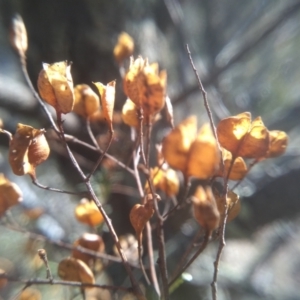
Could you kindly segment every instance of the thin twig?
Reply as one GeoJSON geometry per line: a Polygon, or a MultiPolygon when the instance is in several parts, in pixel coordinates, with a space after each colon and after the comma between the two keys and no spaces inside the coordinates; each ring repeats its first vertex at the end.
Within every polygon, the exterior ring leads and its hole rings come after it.
{"type": "Polygon", "coordinates": [[[11,141],[13,137],[13,135],[8,131],[0,128],[0,133],[2,133],[8,136],[9,140],[11,141]]]}
{"type": "Polygon", "coordinates": [[[139,286],[134,277],[131,269],[127,259],[123,251],[117,235],[112,224],[110,219],[107,215],[101,203],[97,197],[92,187],[90,180],[86,180],[86,176],[85,176],[73,155],[68,146],[66,142],[60,115],[58,115],[58,126],[60,130],[63,141],[68,153],[71,160],[73,164],[82,178],[92,199],[98,208],[103,217],[105,222],[109,229],[111,235],[116,245],[119,254],[122,260],[124,266],[129,277],[134,291],[139,300],[145,299],[141,291],[139,286]]]}
{"type": "Polygon", "coordinates": [[[197,78],[199,90],[201,91],[203,97],[204,105],[208,115],[212,131],[217,143],[218,147],[221,153],[221,149],[219,144],[215,126],[214,123],[210,107],[209,106],[208,100],[207,98],[207,94],[203,86],[202,82],[200,78],[197,70],[194,64],[188,44],[187,43],[186,47],[190,62],[196,77],[197,78]]]}
{"type": "Polygon", "coordinates": [[[189,178],[185,178],[185,180],[183,196],[179,202],[169,211],[163,216],[165,219],[171,215],[176,211],[177,211],[182,208],[184,203],[188,196],[190,190],[191,184],[191,182],[189,178]]]}
{"type": "Polygon", "coordinates": [[[171,281],[170,280],[169,286],[173,286],[172,285],[183,272],[192,264],[195,260],[203,251],[206,247],[209,241],[211,236],[211,233],[208,229],[205,233],[205,234],[203,242],[199,248],[191,258],[183,267],[178,274],[177,273],[171,281]]]}
{"type": "MultiPolygon", "coordinates": [[[[4,227],[14,231],[20,232],[27,236],[30,239],[44,241],[50,244],[63,248],[70,250],[77,250],[85,254],[87,254],[96,258],[102,259],[118,263],[121,263],[121,258],[104,253],[96,252],[88,249],[81,246],[75,246],[71,244],[60,241],[56,241],[51,239],[49,239],[43,235],[38,234],[27,231],[20,227],[15,224],[14,226],[6,225],[4,227]]],[[[136,267],[136,264],[131,266],[136,267]]]]}
{"type": "Polygon", "coordinates": [[[153,249],[152,232],[151,226],[149,220],[146,224],[146,234],[147,246],[149,262],[149,269],[152,282],[155,289],[158,295],[160,296],[161,294],[159,285],[155,268],[155,264],[154,257],[153,249]]]}
{"type": "MultiPolygon", "coordinates": [[[[217,300],[217,281],[219,268],[219,264],[222,252],[226,244],[225,241],[225,233],[226,223],[228,215],[228,208],[226,204],[225,203],[225,210],[223,219],[221,221],[221,225],[220,232],[221,230],[219,246],[215,262],[214,263],[214,271],[213,280],[211,284],[212,292],[212,296],[213,300],[217,300]]],[[[225,202],[226,203],[226,199],[225,202]]]]}
{"type": "Polygon", "coordinates": [[[144,197],[144,192],[141,181],[140,176],[138,170],[138,160],[135,158],[137,154],[137,152],[135,149],[133,152],[133,165],[134,177],[136,181],[136,182],[139,192],[141,199],[145,198],[144,197]]]}
{"type": "Polygon", "coordinates": [[[16,278],[8,276],[5,274],[0,274],[0,278],[5,278],[10,282],[18,282],[24,284],[25,284],[26,288],[33,285],[57,285],[68,286],[85,288],[86,287],[93,287],[111,290],[121,290],[127,292],[131,291],[131,289],[120,286],[107,285],[95,284],[84,283],[72,281],[56,280],[42,279],[38,278],[30,279],[26,279],[16,278]]]}
{"type": "Polygon", "coordinates": [[[145,152],[146,164],[147,168],[149,168],[150,152],[150,145],[152,128],[152,123],[146,125],[146,154],[145,152]]]}
{"type": "Polygon", "coordinates": [[[69,157],[73,165],[82,179],[85,184],[88,191],[92,199],[98,208],[103,217],[105,222],[116,245],[119,254],[121,258],[126,271],[130,279],[132,286],[133,290],[135,294],[139,300],[146,300],[133,274],[129,264],[125,255],[122,248],[117,235],[112,224],[103,207],[96,195],[89,180],[87,180],[85,175],[78,164],[67,143],[62,124],[61,113],[57,110],[57,127],[50,113],[45,105],[36,92],[31,82],[27,72],[26,63],[24,58],[21,58],[22,69],[29,86],[32,92],[46,113],[54,129],[55,130],[67,151],[69,157]]]}
{"type": "Polygon", "coordinates": [[[100,148],[98,143],[92,131],[90,124],[90,120],[91,119],[87,118],[86,123],[87,130],[90,138],[92,141],[95,147],[100,151],[100,148]]]}
{"type": "Polygon", "coordinates": [[[67,151],[69,158],[71,161],[71,162],[81,177],[84,182],[86,180],[86,176],[85,175],[81,169],[75,158],[68,145],[65,137],[63,125],[62,116],[60,112],[57,112],[57,123],[59,131],[59,136],[63,144],[67,151]]]}
{"type": "MultiPolygon", "coordinates": [[[[143,128],[143,121],[144,117],[142,107],[139,110],[139,132],[140,150],[140,154],[145,168],[146,173],[145,173],[148,184],[153,198],[153,202],[158,224],[157,233],[158,238],[159,258],[159,267],[162,279],[162,299],[167,300],[169,299],[168,282],[168,276],[166,262],[164,233],[163,229],[163,225],[164,219],[161,215],[158,208],[157,200],[159,197],[155,194],[155,190],[151,179],[149,175],[149,166],[147,162],[147,158],[144,151],[143,128]]],[[[150,129],[147,136],[148,143],[150,143],[149,139],[150,129]]]]}
{"type": "Polygon", "coordinates": [[[228,211],[227,203],[226,203],[228,187],[228,180],[234,160],[232,158],[231,166],[227,175],[227,177],[225,173],[225,167],[221,149],[216,130],[213,120],[212,115],[207,98],[207,94],[203,87],[203,85],[193,62],[191,53],[187,44],[186,47],[187,51],[190,61],[192,67],[198,82],[198,87],[201,92],[203,97],[204,103],[210,122],[211,128],[213,132],[220,153],[221,159],[221,172],[223,173],[224,185],[224,191],[223,195],[224,203],[224,214],[221,219],[220,232],[221,233],[220,238],[219,246],[217,255],[216,260],[214,263],[214,272],[213,281],[211,285],[212,287],[212,292],[213,300],[217,300],[217,285],[218,267],[222,251],[225,245],[225,230],[228,211]]]}
{"type": "Polygon", "coordinates": [[[185,264],[186,260],[190,254],[193,249],[195,248],[195,244],[202,234],[202,229],[200,229],[196,234],[193,239],[190,243],[185,252],[182,256],[179,263],[177,264],[176,268],[173,273],[171,277],[172,278],[171,282],[172,281],[174,277],[175,278],[177,274],[182,274],[182,269],[185,264]]]}
{"type": "Polygon", "coordinates": [[[98,208],[102,215],[113,239],[116,246],[119,254],[122,260],[124,266],[131,282],[135,294],[139,300],[145,300],[145,298],[133,274],[127,259],[124,252],[122,248],[118,237],[112,224],[111,220],[107,215],[102,205],[96,195],[91,185],[90,181],[86,181],[88,182],[85,182],[87,188],[94,202],[98,208]]]}
{"type": "Polygon", "coordinates": [[[249,173],[254,166],[259,162],[256,158],[249,166],[246,173],[244,177],[235,184],[231,189],[231,191],[235,190],[243,181],[249,173]]]}
{"type": "Polygon", "coordinates": [[[32,183],[36,186],[42,189],[54,192],[66,194],[75,195],[80,195],[82,196],[88,194],[85,192],[74,192],[62,190],[59,189],[46,186],[45,186],[38,182],[36,177],[32,176],[30,176],[32,180],[32,183]]]}
{"type": "MultiPolygon", "coordinates": [[[[65,134],[65,138],[67,142],[72,142],[72,143],[80,145],[88,149],[98,152],[103,153],[103,152],[100,148],[100,150],[93,146],[71,135],[67,134],[65,134]]],[[[134,176],[134,171],[123,163],[114,157],[107,153],[106,152],[104,156],[115,162],[118,165],[128,172],[134,176]]]]}
{"type": "Polygon", "coordinates": [[[105,149],[101,154],[94,166],[93,170],[91,172],[86,178],[86,180],[89,180],[91,177],[95,172],[99,166],[105,156],[105,155],[110,147],[113,140],[113,135],[114,131],[112,130],[109,131],[110,136],[109,141],[105,149]]]}
{"type": "Polygon", "coordinates": [[[168,300],[169,298],[168,276],[167,265],[165,251],[165,244],[163,224],[164,222],[162,218],[158,218],[157,221],[157,232],[158,242],[159,248],[158,246],[159,256],[159,266],[161,275],[162,283],[162,299],[164,300],[168,300]]]}
{"type": "Polygon", "coordinates": [[[59,130],[51,114],[43,100],[41,99],[33,86],[28,74],[26,62],[26,60],[21,58],[20,60],[21,62],[22,71],[26,81],[32,93],[37,101],[44,111],[52,126],[56,133],[59,134],[59,130]]]}
{"type": "Polygon", "coordinates": [[[51,271],[49,267],[47,256],[47,254],[45,250],[43,249],[38,249],[38,254],[41,259],[44,263],[46,268],[46,278],[51,282],[53,281],[53,277],[51,271]]]}
{"type": "MultiPolygon", "coordinates": [[[[146,237],[148,254],[149,260],[149,264],[150,276],[154,287],[158,295],[160,295],[160,289],[155,268],[154,256],[153,251],[152,232],[150,223],[149,220],[146,224],[146,237]]],[[[137,153],[139,152],[134,149],[133,152],[133,169],[135,174],[135,178],[141,199],[144,199],[144,191],[142,186],[140,177],[137,166],[138,164],[137,153]]]]}
{"type": "Polygon", "coordinates": [[[92,199],[98,208],[103,217],[105,222],[109,229],[111,235],[116,245],[119,254],[121,258],[126,271],[130,279],[135,294],[139,300],[144,300],[143,294],[139,286],[134,277],[131,269],[127,259],[123,251],[117,235],[112,224],[110,219],[107,215],[102,205],[96,195],[92,187],[90,180],[86,180],[86,177],[78,164],[71,151],[66,141],[62,124],[61,115],[59,112],[57,115],[57,121],[60,134],[62,141],[68,153],[70,159],[72,163],[85,183],[87,189],[92,199]]]}
{"type": "Polygon", "coordinates": [[[150,281],[146,272],[142,259],[142,236],[141,236],[139,237],[138,238],[138,256],[139,264],[145,279],[147,284],[150,285],[150,281]]]}

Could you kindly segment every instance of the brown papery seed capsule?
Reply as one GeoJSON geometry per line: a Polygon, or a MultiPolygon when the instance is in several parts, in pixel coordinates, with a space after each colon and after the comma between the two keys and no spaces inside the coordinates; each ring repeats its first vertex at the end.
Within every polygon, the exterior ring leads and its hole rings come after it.
{"type": "Polygon", "coordinates": [[[197,222],[206,230],[211,232],[216,229],[219,225],[220,218],[220,214],[217,207],[211,188],[209,186],[204,189],[202,186],[199,186],[196,191],[192,199],[193,203],[194,215],[197,222]]]}

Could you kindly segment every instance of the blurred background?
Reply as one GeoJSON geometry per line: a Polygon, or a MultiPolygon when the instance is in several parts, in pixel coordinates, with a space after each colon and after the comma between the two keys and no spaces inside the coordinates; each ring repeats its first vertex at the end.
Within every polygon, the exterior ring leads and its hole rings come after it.
{"type": "MultiPolygon", "coordinates": [[[[168,93],[173,104],[176,124],[193,113],[197,114],[200,125],[208,120],[194,74],[188,59],[185,44],[189,45],[195,64],[205,87],[216,125],[220,119],[246,111],[251,112],[253,118],[261,116],[267,128],[287,131],[290,144],[282,157],[265,161],[255,166],[236,191],[242,199],[242,210],[238,218],[227,226],[227,240],[220,267],[219,300],[236,299],[247,300],[258,299],[299,300],[300,264],[300,213],[300,51],[300,1],[288,0],[253,0],[249,1],[227,0],[126,0],[63,0],[0,0],[0,116],[6,129],[14,133],[17,122],[51,130],[50,124],[25,83],[17,55],[10,46],[8,36],[11,19],[16,12],[21,15],[27,28],[29,43],[27,58],[29,76],[35,86],[43,62],[71,61],[74,84],[117,80],[116,110],[120,111],[125,100],[119,69],[113,58],[113,48],[121,31],[127,31],[135,40],[135,56],[141,55],[159,63],[161,69],[166,69],[168,74],[168,93]]],[[[60,259],[68,255],[69,251],[7,227],[14,222],[31,232],[44,235],[51,241],[62,240],[69,244],[89,228],[78,223],[74,216],[74,209],[80,198],[72,196],[47,192],[32,186],[29,178],[13,176],[7,161],[8,141],[6,136],[0,135],[0,171],[23,190],[23,203],[0,220],[0,268],[7,268],[16,276],[27,278],[44,275],[44,271],[33,259],[36,249],[45,247],[54,271],[60,259]],[[39,208],[41,213],[32,214],[39,208]]],[[[139,201],[133,179],[120,170],[104,166],[96,175],[94,184],[120,236],[133,231],[128,221],[128,213],[133,204],[139,201]]],[[[211,299],[210,288],[213,271],[213,263],[217,249],[213,242],[187,272],[192,276],[173,293],[171,299],[211,299]]],[[[40,183],[69,190],[81,190],[80,182],[61,147],[51,140],[51,132],[48,137],[52,151],[51,158],[37,169],[40,183]]],[[[180,216],[175,215],[166,224],[167,252],[170,268],[174,268],[197,227],[188,210],[180,216]]],[[[116,137],[109,152],[124,161],[130,157],[129,131],[120,122],[116,127],[116,137]]],[[[65,127],[68,133],[89,141],[85,127],[79,118],[71,114],[66,116],[65,127]]],[[[38,287],[45,299],[81,299],[77,296],[58,287],[38,287]]],[[[97,157],[97,153],[73,146],[82,167],[88,172],[97,157]]],[[[15,282],[0,291],[1,299],[10,299],[23,287],[15,282]]],[[[114,275],[123,273],[122,268],[110,266],[98,282],[109,282],[114,275]]],[[[154,131],[153,141],[158,143],[167,132],[163,122],[159,122],[154,131]]],[[[107,251],[113,253],[106,227],[97,229],[107,241],[107,251]]],[[[105,130],[97,123],[93,130],[99,130],[99,141],[105,138],[105,130]]],[[[124,274],[117,277],[120,285],[125,278],[124,274]]]]}

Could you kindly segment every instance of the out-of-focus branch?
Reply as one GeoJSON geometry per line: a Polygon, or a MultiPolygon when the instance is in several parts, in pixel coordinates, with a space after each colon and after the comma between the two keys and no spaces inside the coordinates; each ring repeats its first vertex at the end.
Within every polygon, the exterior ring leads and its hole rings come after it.
{"type": "MultiPolygon", "coordinates": [[[[284,22],[291,17],[300,10],[300,3],[299,1],[285,9],[282,13],[277,16],[275,20],[271,21],[266,28],[245,43],[240,49],[226,64],[219,67],[215,67],[210,73],[210,74],[207,78],[203,79],[203,86],[209,86],[213,84],[221,74],[251,51],[263,41],[272,33],[284,22]]],[[[185,101],[187,97],[198,91],[198,84],[196,84],[188,88],[184,91],[178,96],[173,98],[172,104],[175,106],[183,101],[185,101]]]]}
{"type": "Polygon", "coordinates": [[[5,274],[0,274],[0,278],[5,278],[10,282],[18,282],[23,284],[27,287],[34,285],[59,285],[77,287],[82,287],[80,288],[89,287],[95,287],[104,289],[115,290],[122,290],[127,292],[131,290],[130,289],[120,286],[105,285],[97,284],[92,284],[77,282],[72,281],[54,280],[36,278],[34,279],[24,279],[16,278],[8,276],[5,274]]]}

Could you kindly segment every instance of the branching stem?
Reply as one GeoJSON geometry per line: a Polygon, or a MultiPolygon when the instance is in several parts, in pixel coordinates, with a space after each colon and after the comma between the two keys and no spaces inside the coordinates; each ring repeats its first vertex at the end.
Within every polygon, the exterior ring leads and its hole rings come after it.
{"type": "Polygon", "coordinates": [[[170,281],[169,286],[171,286],[184,271],[192,264],[195,260],[203,251],[206,247],[209,241],[211,236],[211,232],[207,230],[205,233],[204,239],[203,242],[199,248],[191,258],[181,269],[179,273],[175,275],[173,279],[170,281]]]}
{"type": "Polygon", "coordinates": [[[110,147],[113,140],[113,135],[114,131],[112,130],[110,130],[109,133],[110,134],[109,141],[105,149],[101,154],[99,158],[95,164],[92,171],[91,172],[86,178],[86,180],[89,180],[91,177],[95,172],[99,166],[105,156],[106,153],[110,147]]]}

